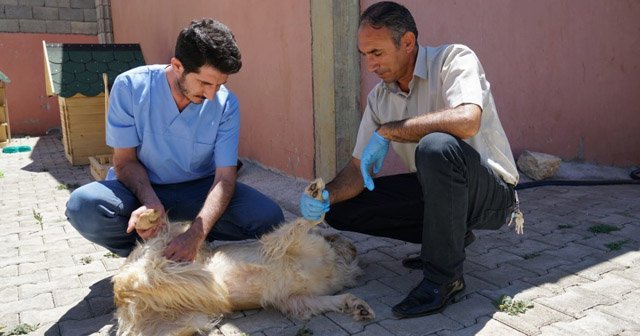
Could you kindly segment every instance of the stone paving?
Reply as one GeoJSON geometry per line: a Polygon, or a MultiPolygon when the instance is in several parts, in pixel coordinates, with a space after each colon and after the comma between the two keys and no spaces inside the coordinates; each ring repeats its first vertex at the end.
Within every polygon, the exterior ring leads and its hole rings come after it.
{"type": "MultiPolygon", "coordinates": [[[[640,335],[640,185],[582,187],[545,187],[526,189],[519,192],[526,221],[524,236],[505,227],[497,231],[477,231],[478,240],[467,248],[465,267],[466,290],[461,298],[440,314],[420,318],[400,320],[394,318],[390,310],[421,278],[421,272],[402,268],[400,261],[403,257],[419,252],[419,245],[345,232],[356,244],[364,273],[357,286],[347,290],[368,301],[377,314],[375,321],[360,324],[341,314],[330,313],[315,317],[307,322],[289,319],[273,309],[236,312],[223,320],[210,335],[438,335],[640,335]],[[503,295],[534,304],[522,314],[512,315],[498,310],[493,303],[503,295]],[[609,229],[616,229],[608,233],[593,233],[609,229]]],[[[0,335],[7,334],[20,324],[38,325],[30,335],[114,335],[116,331],[113,318],[114,306],[110,279],[124,260],[83,239],[66,221],[64,214],[65,204],[71,189],[91,181],[88,166],[73,167],[66,160],[60,140],[52,135],[34,138],[17,138],[11,145],[31,145],[34,151],[0,155],[0,326],[0,335]]],[[[296,217],[298,197],[306,182],[272,172],[248,162],[241,171],[241,180],[272,196],[281,204],[288,218],[296,217]]]]}

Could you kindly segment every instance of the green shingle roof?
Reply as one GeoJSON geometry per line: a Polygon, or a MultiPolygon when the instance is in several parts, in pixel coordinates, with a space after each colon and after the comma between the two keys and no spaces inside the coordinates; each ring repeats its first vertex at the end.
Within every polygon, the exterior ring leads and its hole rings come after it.
{"type": "Polygon", "coordinates": [[[111,86],[116,76],[125,71],[145,64],[139,44],[71,44],[45,43],[45,61],[48,65],[48,85],[47,89],[49,94],[54,94],[67,98],[79,93],[85,96],[95,96],[105,91],[101,74],[106,72],[111,86]]]}

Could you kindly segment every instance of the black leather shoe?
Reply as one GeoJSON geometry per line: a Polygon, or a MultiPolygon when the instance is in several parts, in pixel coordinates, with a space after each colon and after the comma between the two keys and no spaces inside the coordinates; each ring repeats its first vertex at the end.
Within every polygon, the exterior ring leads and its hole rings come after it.
{"type": "Polygon", "coordinates": [[[465,289],[464,279],[462,277],[443,285],[436,284],[424,278],[420,284],[412,290],[406,298],[397,305],[393,307],[392,311],[395,316],[399,318],[407,318],[423,316],[438,313],[444,310],[447,304],[451,302],[455,295],[465,289]]]}
{"type": "MultiPolygon", "coordinates": [[[[422,270],[424,268],[422,259],[419,255],[414,257],[407,257],[402,260],[402,265],[406,268],[418,270],[422,270]]],[[[465,248],[476,240],[476,236],[474,235],[472,231],[468,231],[465,235],[464,244],[465,248]]]]}

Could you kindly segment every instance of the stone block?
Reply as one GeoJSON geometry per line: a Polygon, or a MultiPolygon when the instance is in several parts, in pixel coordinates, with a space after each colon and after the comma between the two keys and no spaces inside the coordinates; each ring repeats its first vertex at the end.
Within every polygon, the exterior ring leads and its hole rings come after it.
{"type": "Polygon", "coordinates": [[[45,20],[57,20],[59,17],[59,10],[58,8],[46,7],[34,7],[33,10],[33,15],[34,19],[45,20]]]}
{"type": "Polygon", "coordinates": [[[95,0],[70,0],[70,4],[71,8],[80,8],[84,9],[89,8],[95,8],[95,0]]]}
{"type": "Polygon", "coordinates": [[[74,34],[95,35],[97,34],[97,23],[95,22],[78,22],[72,21],[71,24],[71,33],[74,34]]]}
{"type": "Polygon", "coordinates": [[[60,20],[69,21],[83,21],[84,19],[84,13],[83,9],[69,8],[59,8],[59,16],[60,20]]]}
{"type": "Polygon", "coordinates": [[[95,9],[83,9],[83,14],[85,23],[86,22],[96,22],[97,18],[97,14],[95,9]]]}
{"type": "Polygon", "coordinates": [[[558,157],[548,154],[528,151],[524,151],[519,157],[517,161],[518,168],[526,175],[535,180],[542,180],[555,175],[559,168],[562,160],[558,157]]]}
{"type": "Polygon", "coordinates": [[[32,8],[27,6],[17,6],[5,5],[5,17],[8,19],[32,19],[33,17],[32,8]]]}
{"type": "Polygon", "coordinates": [[[20,20],[20,32],[23,33],[46,33],[47,31],[47,25],[45,21],[39,20],[20,20]]]}

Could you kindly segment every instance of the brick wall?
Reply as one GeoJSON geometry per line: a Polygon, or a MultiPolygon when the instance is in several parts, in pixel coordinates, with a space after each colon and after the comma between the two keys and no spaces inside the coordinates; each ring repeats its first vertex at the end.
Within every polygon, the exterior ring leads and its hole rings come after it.
{"type": "Polygon", "coordinates": [[[75,34],[92,35],[98,35],[98,22],[96,6],[96,0],[0,0],[0,32],[23,33],[75,34]]]}

